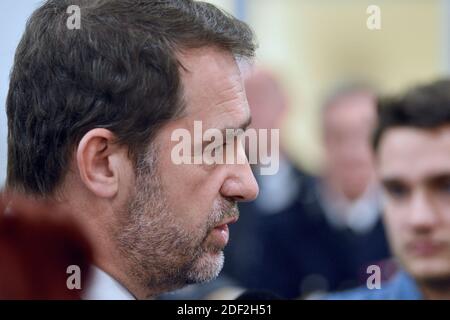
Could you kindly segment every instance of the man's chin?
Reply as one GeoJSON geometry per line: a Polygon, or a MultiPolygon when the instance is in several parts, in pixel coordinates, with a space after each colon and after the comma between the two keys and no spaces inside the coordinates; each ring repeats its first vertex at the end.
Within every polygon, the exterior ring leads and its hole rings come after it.
{"type": "Polygon", "coordinates": [[[224,255],[222,250],[210,250],[204,252],[194,263],[192,267],[187,276],[187,284],[195,284],[208,282],[213,280],[218,277],[223,267],[224,261],[224,255]]]}
{"type": "Polygon", "coordinates": [[[450,278],[450,266],[447,262],[440,259],[435,258],[433,259],[416,259],[407,263],[407,270],[416,281],[423,282],[439,282],[444,281],[448,282],[450,278]]]}

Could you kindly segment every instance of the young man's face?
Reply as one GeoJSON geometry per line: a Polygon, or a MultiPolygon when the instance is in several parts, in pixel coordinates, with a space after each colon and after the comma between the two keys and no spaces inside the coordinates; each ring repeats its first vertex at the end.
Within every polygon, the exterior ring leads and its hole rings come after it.
{"type": "MultiPolygon", "coordinates": [[[[227,224],[235,222],[238,217],[236,202],[254,200],[258,193],[258,187],[248,163],[242,164],[188,164],[176,165],[172,158],[172,150],[179,141],[171,141],[174,130],[187,129],[194,139],[194,121],[202,121],[203,131],[212,128],[221,129],[246,127],[250,119],[250,114],[239,69],[232,55],[213,49],[188,50],[180,59],[183,66],[182,77],[186,107],[184,115],[178,119],[167,124],[161,129],[152,143],[153,147],[141,161],[137,168],[133,191],[129,197],[126,210],[132,218],[124,220],[124,225],[118,237],[124,253],[132,259],[136,274],[141,282],[161,287],[161,291],[168,290],[190,283],[207,281],[217,276],[223,265],[223,250],[228,241],[228,231],[227,224]]],[[[240,142],[235,146],[235,157],[245,157],[245,150],[240,142]]],[[[192,141],[192,147],[198,142],[192,141]]]]}
{"type": "Polygon", "coordinates": [[[438,281],[450,278],[450,125],[438,129],[426,130],[404,127],[394,128],[387,131],[381,140],[378,155],[378,169],[385,194],[385,221],[391,244],[395,255],[410,274],[419,281],[438,281]]]}

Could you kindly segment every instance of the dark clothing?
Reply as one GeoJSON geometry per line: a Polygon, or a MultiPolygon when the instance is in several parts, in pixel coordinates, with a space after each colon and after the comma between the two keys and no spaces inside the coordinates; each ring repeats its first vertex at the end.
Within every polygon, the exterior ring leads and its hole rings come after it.
{"type": "Polygon", "coordinates": [[[231,240],[225,252],[226,259],[224,273],[240,282],[243,287],[254,289],[268,289],[286,298],[295,298],[317,291],[333,291],[356,287],[367,280],[366,267],[390,256],[383,226],[380,219],[371,230],[363,234],[358,234],[346,228],[338,229],[328,223],[316,192],[317,179],[295,170],[292,187],[298,189],[298,195],[295,200],[278,213],[271,215],[262,215],[254,203],[240,205],[241,216],[240,221],[231,227],[231,240]]]}

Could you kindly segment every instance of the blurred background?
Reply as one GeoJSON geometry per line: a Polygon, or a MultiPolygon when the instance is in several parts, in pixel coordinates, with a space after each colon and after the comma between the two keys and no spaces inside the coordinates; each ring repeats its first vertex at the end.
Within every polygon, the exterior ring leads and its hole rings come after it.
{"type": "Polygon", "coordinates": [[[284,135],[284,142],[289,153],[308,170],[318,171],[321,162],[322,151],[320,145],[319,111],[325,95],[345,81],[362,80],[370,82],[382,93],[395,93],[418,82],[424,82],[446,74],[450,71],[450,0],[379,0],[373,1],[357,0],[216,0],[211,2],[228,10],[249,23],[254,28],[260,43],[258,58],[259,62],[272,68],[279,76],[287,92],[291,108],[284,127],[290,134],[284,135]],[[378,5],[381,10],[382,23],[381,30],[370,31],[365,24],[369,16],[366,11],[370,5],[378,5]]]}
{"type": "MultiPolygon", "coordinates": [[[[345,289],[365,283],[365,267],[375,263],[383,267],[383,277],[388,279],[393,271],[388,262],[390,255],[380,216],[379,188],[375,178],[369,136],[376,121],[375,104],[377,96],[395,94],[419,83],[425,83],[448,75],[450,71],[450,0],[208,0],[250,24],[257,35],[259,46],[255,71],[246,76],[246,86],[256,128],[281,128],[282,158],[279,174],[269,178],[257,176],[261,191],[259,199],[253,203],[241,206],[241,221],[231,229],[231,241],[226,253],[224,276],[206,287],[193,287],[183,291],[178,297],[199,298],[211,297],[221,291],[217,297],[230,298],[243,288],[268,289],[286,298],[310,297],[314,294],[345,289]],[[380,8],[381,26],[380,30],[369,30],[367,22],[371,15],[367,10],[373,4],[380,8]]],[[[15,50],[28,17],[41,2],[34,0],[1,0],[0,5],[0,99],[3,106],[8,88],[8,78],[15,50]]],[[[7,122],[4,107],[0,114],[0,184],[6,178],[7,122]]]]}

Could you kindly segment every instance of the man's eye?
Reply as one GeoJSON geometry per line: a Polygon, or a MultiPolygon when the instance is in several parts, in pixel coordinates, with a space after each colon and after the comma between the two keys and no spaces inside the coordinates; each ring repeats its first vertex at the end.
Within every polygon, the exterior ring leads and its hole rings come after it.
{"type": "Polygon", "coordinates": [[[391,185],[386,185],[384,188],[387,195],[393,198],[398,199],[402,199],[408,196],[409,195],[409,191],[407,187],[399,184],[389,184],[391,185]]]}
{"type": "Polygon", "coordinates": [[[442,183],[439,189],[442,191],[440,192],[446,193],[444,194],[450,195],[450,181],[445,181],[447,182],[442,183]]]}

